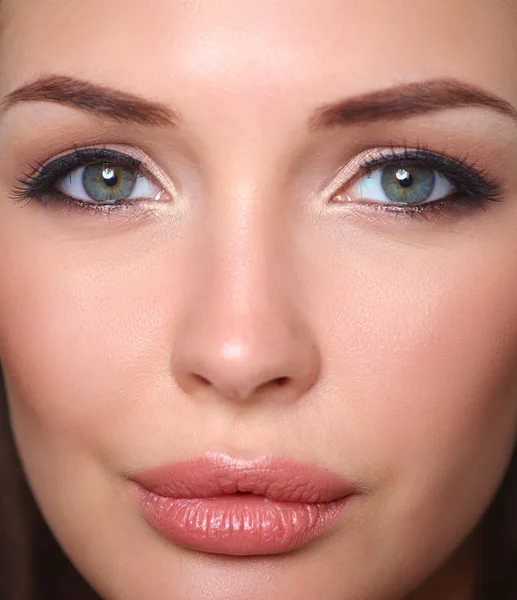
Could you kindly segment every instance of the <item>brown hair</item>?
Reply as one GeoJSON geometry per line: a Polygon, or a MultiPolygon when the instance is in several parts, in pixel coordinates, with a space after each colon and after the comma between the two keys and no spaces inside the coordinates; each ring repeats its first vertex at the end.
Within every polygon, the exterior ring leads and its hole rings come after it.
{"type": "Polygon", "coordinates": [[[98,600],[99,598],[84,581],[61,550],[47,526],[33,498],[25,478],[17,455],[9,421],[8,409],[2,382],[0,375],[0,571],[0,595],[3,600],[98,600]]]}
{"type": "Polygon", "coordinates": [[[479,594],[479,600],[517,600],[517,451],[516,451],[500,489],[485,517],[483,523],[482,570],[479,594]]]}

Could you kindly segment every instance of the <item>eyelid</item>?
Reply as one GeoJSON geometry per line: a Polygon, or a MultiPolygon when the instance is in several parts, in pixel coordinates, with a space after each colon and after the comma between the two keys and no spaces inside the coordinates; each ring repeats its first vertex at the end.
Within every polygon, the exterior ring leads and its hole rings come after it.
{"type": "Polygon", "coordinates": [[[74,146],[73,150],[64,151],[53,157],[40,165],[39,172],[47,165],[61,158],[74,154],[74,152],[102,150],[111,150],[125,156],[132,158],[141,163],[141,170],[155,179],[171,196],[176,195],[177,191],[176,187],[171,179],[163,169],[153,159],[140,149],[134,147],[118,144],[105,144],[101,145],[88,145],[80,147],[74,146]]]}
{"type": "MultiPolygon", "coordinates": [[[[177,193],[176,187],[171,179],[163,169],[152,159],[140,149],[127,146],[121,153],[125,154],[141,162],[143,169],[147,172],[170,194],[175,196],[177,193]]],[[[120,151],[118,146],[113,146],[113,149],[120,151]]]]}
{"type": "MultiPolygon", "coordinates": [[[[426,147],[394,146],[371,148],[356,156],[335,174],[332,180],[321,192],[323,196],[322,200],[324,204],[336,198],[338,193],[346,193],[345,188],[357,180],[390,165],[407,165],[418,166],[432,170],[443,176],[456,187],[457,194],[454,200],[457,206],[460,200],[465,201],[467,198],[470,206],[475,200],[488,201],[501,201],[503,197],[503,188],[498,180],[494,176],[467,157],[454,158],[447,154],[433,151],[426,147]]],[[[431,201],[425,206],[435,207],[442,201],[431,201]]],[[[403,210],[408,211],[417,208],[404,205],[403,210]]],[[[417,210],[421,210],[423,205],[419,204],[417,210]]],[[[392,204],[398,208],[403,205],[392,204]]]]}
{"type": "Polygon", "coordinates": [[[380,147],[376,148],[371,148],[358,154],[343,167],[339,169],[332,179],[321,191],[321,198],[328,198],[332,196],[348,183],[352,181],[356,175],[361,173],[366,174],[364,167],[365,164],[378,160],[382,160],[388,152],[392,156],[400,153],[401,161],[404,157],[404,153],[408,151],[408,147],[380,147]]]}

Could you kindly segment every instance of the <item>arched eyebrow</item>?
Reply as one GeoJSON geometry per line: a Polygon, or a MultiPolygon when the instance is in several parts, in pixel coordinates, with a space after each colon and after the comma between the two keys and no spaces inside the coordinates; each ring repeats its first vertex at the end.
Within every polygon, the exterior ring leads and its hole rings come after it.
{"type": "Polygon", "coordinates": [[[96,84],[73,77],[61,75],[48,75],[20,87],[9,93],[1,103],[2,111],[22,102],[36,102],[41,101],[58,103],[101,116],[117,122],[151,126],[177,126],[179,119],[175,112],[164,104],[148,100],[133,94],[115,89],[104,85],[96,84]]]}
{"type": "MultiPolygon", "coordinates": [[[[328,127],[370,123],[382,120],[400,120],[440,110],[473,106],[489,108],[517,121],[517,111],[509,102],[479,87],[451,79],[434,79],[426,81],[409,83],[349,98],[317,108],[309,120],[309,129],[314,130],[328,127]]],[[[151,126],[178,126],[180,120],[178,114],[167,105],[146,99],[131,93],[65,75],[47,75],[14,90],[5,97],[0,106],[2,111],[22,102],[44,101],[62,104],[119,122],[151,126]]]]}
{"type": "Polygon", "coordinates": [[[510,103],[494,94],[479,87],[451,79],[435,79],[426,81],[403,84],[383,90],[368,93],[324,106],[316,110],[309,122],[310,130],[315,130],[328,127],[370,123],[381,120],[389,121],[400,120],[446,109],[468,107],[481,107],[491,109],[517,121],[517,111],[510,103]]]}

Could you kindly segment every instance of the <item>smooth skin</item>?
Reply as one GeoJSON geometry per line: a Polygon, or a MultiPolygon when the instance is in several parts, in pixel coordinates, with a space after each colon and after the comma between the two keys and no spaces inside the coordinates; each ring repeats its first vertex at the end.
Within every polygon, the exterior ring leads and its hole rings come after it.
{"type": "Polygon", "coordinates": [[[479,546],[475,530],[499,487],[512,454],[517,430],[517,128],[514,118],[480,106],[461,107],[405,118],[311,130],[309,118],[322,105],[405,83],[450,78],[481,87],[517,107],[517,12],[513,3],[500,0],[260,0],[147,0],[6,0],[0,37],[0,97],[46,74],[68,75],[161,102],[178,116],[177,126],[125,124],[52,102],[21,102],[0,114],[0,359],[5,375],[14,432],[31,487],[55,535],[78,568],[104,598],[111,600],[385,600],[472,600],[479,546]],[[282,455],[318,464],[361,486],[362,493],[330,534],[298,551],[274,556],[234,557],[196,553],[162,538],[145,524],[134,502],[127,476],[132,471],[216,451],[239,457],[282,455]],[[382,211],[361,203],[337,203],[325,192],[338,171],[364,150],[405,144],[455,156],[489,174],[503,189],[502,200],[480,208],[424,216],[382,211]],[[143,202],[132,210],[97,214],[37,202],[15,203],[9,196],[23,174],[76,146],[108,145],[144,151],[169,179],[170,202],[143,202]]]}

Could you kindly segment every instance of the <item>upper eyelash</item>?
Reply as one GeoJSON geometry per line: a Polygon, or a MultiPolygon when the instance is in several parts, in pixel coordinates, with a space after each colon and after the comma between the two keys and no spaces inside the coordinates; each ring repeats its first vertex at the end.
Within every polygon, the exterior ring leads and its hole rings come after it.
{"type": "MultiPolygon", "coordinates": [[[[460,160],[428,150],[426,147],[412,147],[402,146],[402,152],[401,147],[392,146],[385,151],[381,151],[378,157],[367,160],[360,166],[360,170],[370,172],[380,167],[392,164],[404,165],[409,163],[413,166],[419,163],[423,166],[428,168],[432,167],[453,182],[458,188],[459,192],[470,197],[477,197],[483,200],[502,201],[502,190],[498,182],[476,166],[474,162],[470,162],[467,158],[460,160]]],[[[437,203],[410,207],[403,207],[404,210],[421,210],[425,206],[430,206],[437,203]]]]}
{"type": "MultiPolygon", "coordinates": [[[[44,165],[39,163],[37,167],[32,167],[33,174],[24,174],[25,179],[18,179],[19,185],[12,190],[11,198],[16,201],[29,201],[35,198],[46,198],[52,190],[52,196],[59,197],[59,202],[70,207],[80,208],[86,211],[97,211],[109,212],[116,209],[127,208],[130,202],[123,202],[107,205],[85,202],[70,197],[52,188],[58,181],[73,169],[103,161],[131,167],[143,175],[148,175],[141,161],[131,156],[112,149],[95,147],[74,147],[74,151],[64,155],[44,165]]],[[[457,187],[460,194],[472,204],[472,198],[479,199],[478,206],[484,201],[502,201],[502,191],[500,186],[495,180],[485,173],[466,157],[461,160],[431,151],[426,147],[411,147],[404,145],[393,146],[379,153],[377,157],[366,160],[359,168],[362,172],[370,172],[380,167],[391,164],[421,164],[425,167],[433,167],[452,181],[457,187]]],[[[384,210],[419,214],[433,210],[445,209],[445,204],[461,204],[457,201],[443,200],[415,206],[383,205],[377,208],[384,210]]]]}
{"type": "Polygon", "coordinates": [[[27,201],[48,195],[51,190],[53,194],[72,204],[81,205],[92,210],[111,210],[122,207],[127,203],[104,205],[91,204],[70,198],[57,190],[52,190],[52,186],[74,169],[102,162],[127,166],[142,174],[147,174],[141,161],[129,155],[107,148],[77,148],[73,151],[49,162],[44,165],[39,163],[37,167],[31,166],[32,174],[24,174],[24,178],[17,179],[19,185],[14,187],[11,193],[11,198],[16,201],[27,201]]]}

